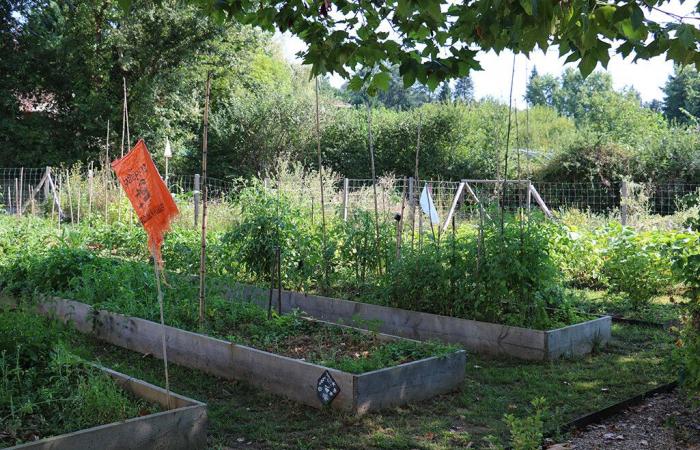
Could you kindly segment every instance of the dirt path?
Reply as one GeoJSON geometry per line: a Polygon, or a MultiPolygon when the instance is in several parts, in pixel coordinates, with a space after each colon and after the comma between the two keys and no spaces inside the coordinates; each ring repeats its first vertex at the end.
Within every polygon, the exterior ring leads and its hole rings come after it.
{"type": "Polygon", "coordinates": [[[676,391],[670,393],[657,395],[636,406],[630,408],[620,415],[616,415],[600,424],[590,426],[574,435],[568,442],[552,445],[547,449],[552,450],[590,450],[603,449],[626,450],[652,449],[667,450],[700,450],[700,408],[691,406],[683,393],[676,391]]]}

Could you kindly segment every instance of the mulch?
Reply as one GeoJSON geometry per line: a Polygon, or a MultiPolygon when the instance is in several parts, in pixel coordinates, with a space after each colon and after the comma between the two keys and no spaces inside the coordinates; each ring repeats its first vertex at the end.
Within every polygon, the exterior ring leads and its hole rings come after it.
{"type": "Polygon", "coordinates": [[[700,406],[697,398],[693,403],[683,391],[678,389],[673,392],[656,395],[635,406],[629,408],[621,414],[610,418],[599,424],[594,424],[574,433],[567,442],[548,445],[548,450],[595,450],[599,449],[628,450],[658,449],[671,450],[700,450],[700,406]]]}

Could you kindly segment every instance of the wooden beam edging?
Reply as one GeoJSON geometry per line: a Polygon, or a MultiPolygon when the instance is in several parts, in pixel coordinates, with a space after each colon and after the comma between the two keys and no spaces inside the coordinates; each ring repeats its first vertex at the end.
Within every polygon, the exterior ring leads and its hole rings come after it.
{"type": "MultiPolygon", "coordinates": [[[[7,450],[71,450],[75,449],[88,450],[156,450],[165,449],[182,450],[207,448],[207,404],[170,392],[176,408],[144,416],[85,429],[11,447],[7,450]]],[[[98,365],[94,365],[112,378],[123,389],[139,397],[167,408],[167,395],[166,390],[146,382],[98,365]]]]}
{"type": "MultiPolygon", "coordinates": [[[[611,316],[605,316],[558,329],[544,331],[439,315],[396,308],[283,290],[282,297],[282,312],[289,312],[298,308],[314,318],[335,323],[348,324],[354,327],[376,329],[380,332],[422,341],[433,340],[462,345],[466,350],[482,354],[508,356],[526,360],[553,360],[563,357],[573,357],[586,354],[608,342],[611,336],[611,316]]],[[[219,286],[226,299],[249,301],[262,304],[269,294],[268,290],[241,283],[219,286]]]]}
{"type": "Polygon", "coordinates": [[[546,437],[550,437],[555,434],[564,433],[582,429],[589,425],[599,423],[620,413],[630,407],[638,404],[650,397],[662,393],[672,392],[678,385],[678,381],[674,381],[669,383],[658,386],[650,390],[613,404],[601,409],[579,417],[565,424],[557,431],[546,433],[546,437]]]}
{"type": "MultiPolygon", "coordinates": [[[[340,392],[330,405],[334,409],[359,414],[422,400],[457,389],[463,381],[466,368],[466,351],[460,350],[445,356],[428,358],[363,374],[354,374],[283,356],[166,325],[166,339],[168,358],[170,362],[227,379],[243,380],[271,392],[317,408],[323,408],[317,394],[317,382],[326,370],[340,387],[340,392]],[[382,380],[391,381],[382,389],[375,388],[382,380]]],[[[75,324],[76,329],[115,345],[161,358],[161,325],[151,321],[95,309],[84,303],[57,298],[51,298],[38,304],[36,312],[75,324]]],[[[382,339],[402,339],[395,336],[378,336],[382,339]]]]}

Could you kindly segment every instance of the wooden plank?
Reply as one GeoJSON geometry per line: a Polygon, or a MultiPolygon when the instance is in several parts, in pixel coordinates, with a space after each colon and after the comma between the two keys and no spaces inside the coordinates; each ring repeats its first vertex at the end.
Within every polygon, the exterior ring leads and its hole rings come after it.
{"type": "MultiPolygon", "coordinates": [[[[282,296],[282,312],[288,312],[298,308],[316,319],[360,328],[371,329],[388,334],[422,341],[434,339],[449,343],[459,344],[468,350],[478,353],[493,355],[506,355],[527,360],[543,360],[554,357],[554,353],[559,346],[567,345],[572,355],[581,355],[590,352],[592,348],[590,335],[584,332],[590,322],[585,322],[549,332],[445,316],[313,295],[284,290],[282,296]],[[548,338],[551,349],[549,354],[547,348],[548,338]],[[570,341],[565,344],[566,335],[570,341]],[[547,332],[553,337],[547,338],[547,332]]],[[[268,293],[265,289],[243,284],[227,285],[225,297],[233,301],[249,301],[261,304],[268,293]]],[[[595,329],[599,329],[605,343],[610,335],[610,320],[604,317],[593,321],[595,329]]]]}
{"type": "Polygon", "coordinates": [[[528,187],[532,195],[535,199],[536,202],[542,210],[546,215],[548,217],[552,219],[553,215],[543,200],[540,196],[534,185],[530,184],[528,187]]]}
{"type": "Polygon", "coordinates": [[[340,387],[340,392],[331,404],[331,408],[350,412],[354,411],[354,383],[355,375],[318,365],[240,345],[234,345],[233,350],[235,365],[232,369],[235,378],[245,380],[268,391],[281,395],[301,403],[318,408],[323,406],[317,396],[317,381],[327,369],[340,387]]]}
{"type": "Polygon", "coordinates": [[[595,319],[554,330],[547,331],[545,336],[547,349],[546,356],[549,361],[563,357],[574,357],[590,353],[595,348],[599,348],[607,344],[611,338],[611,329],[612,319],[609,315],[595,319]]]}
{"type": "MultiPolygon", "coordinates": [[[[179,407],[175,409],[82,430],[11,447],[9,449],[56,450],[72,450],[76,449],[87,450],[138,450],[142,449],[157,450],[176,449],[174,450],[201,449],[206,448],[207,440],[207,408],[205,404],[176,394],[171,394],[179,407]]],[[[118,372],[97,366],[114,379],[121,387],[146,400],[166,405],[165,390],[153,385],[118,372]]]]}
{"type": "MultiPolygon", "coordinates": [[[[326,369],[340,386],[341,392],[331,404],[332,408],[350,412],[362,413],[389,405],[422,399],[417,393],[393,400],[371,401],[371,397],[361,409],[357,408],[356,375],[295,359],[171,327],[165,327],[168,358],[174,363],[216,375],[223,378],[244,380],[271,392],[285,396],[295,401],[318,408],[323,407],[316,394],[317,381],[326,369]]],[[[160,337],[161,329],[160,324],[146,320],[103,311],[93,312],[89,306],[78,302],[57,299],[46,303],[39,308],[40,312],[60,318],[65,321],[73,321],[80,331],[94,333],[97,337],[113,344],[159,358],[162,354],[160,337]]],[[[425,382],[415,379],[416,387],[422,383],[426,394],[433,392],[441,392],[445,385],[454,385],[456,376],[463,379],[463,370],[456,375],[446,370],[441,370],[442,358],[428,358],[423,360],[425,367],[436,365],[433,369],[424,369],[435,374],[425,382]]],[[[283,305],[288,310],[294,303],[295,294],[284,290],[283,305]]],[[[265,296],[265,289],[249,288],[245,292],[265,296]]],[[[399,339],[395,336],[386,336],[379,334],[381,340],[399,339]]],[[[389,394],[376,394],[385,397],[389,394]]]]}
{"type": "Polygon", "coordinates": [[[375,371],[359,375],[356,382],[357,388],[357,409],[358,413],[389,408],[412,402],[423,400],[454,390],[459,387],[464,380],[466,368],[466,352],[462,351],[443,357],[436,357],[413,362],[390,368],[375,371]]]}
{"type": "Polygon", "coordinates": [[[443,226],[442,231],[445,232],[449,225],[458,203],[460,197],[465,186],[465,182],[460,182],[456,193],[446,219],[443,226]]]}

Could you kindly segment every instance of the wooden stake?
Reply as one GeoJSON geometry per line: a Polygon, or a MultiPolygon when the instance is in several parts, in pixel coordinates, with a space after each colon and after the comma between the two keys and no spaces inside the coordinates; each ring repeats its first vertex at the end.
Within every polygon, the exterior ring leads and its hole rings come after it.
{"type": "Polygon", "coordinates": [[[315,119],[316,125],[316,133],[319,173],[320,195],[322,227],[323,262],[323,282],[321,287],[322,295],[325,291],[327,282],[327,268],[326,253],[327,249],[326,230],[324,192],[323,173],[320,130],[319,93],[319,85],[318,78],[315,78],[315,85],[316,115],[315,119]]]}
{"type": "Polygon", "coordinates": [[[80,217],[81,203],[82,198],[81,185],[81,180],[79,177],[78,181],[77,190],[77,214],[76,221],[79,225],[80,221],[80,217]]]}
{"type": "Polygon", "coordinates": [[[282,314],[281,297],[282,290],[281,271],[281,251],[279,245],[276,248],[276,253],[277,275],[277,279],[278,299],[277,297],[278,314],[280,315],[282,314]]]}
{"type": "Polygon", "coordinates": [[[19,188],[18,199],[19,213],[20,217],[22,215],[22,211],[23,187],[23,182],[24,180],[23,175],[24,169],[23,166],[20,170],[19,188]]]}
{"type": "Polygon", "coordinates": [[[379,265],[378,270],[380,275],[382,272],[380,250],[380,239],[379,220],[377,196],[375,164],[374,157],[374,152],[371,128],[371,107],[368,99],[367,104],[368,132],[368,140],[370,156],[373,193],[375,217],[376,241],[376,250],[378,257],[379,265]]]}
{"type": "Polygon", "coordinates": [[[19,187],[18,178],[15,178],[15,215],[19,216],[20,214],[19,198],[18,197],[19,187]]]}
{"type": "Polygon", "coordinates": [[[407,191],[407,178],[404,176],[402,192],[401,207],[399,215],[399,219],[397,225],[397,239],[396,256],[397,260],[400,259],[401,254],[402,236],[403,232],[404,214],[405,203],[407,191]]]}
{"type": "Polygon", "coordinates": [[[206,236],[207,214],[207,198],[208,194],[207,181],[207,160],[209,104],[211,77],[211,73],[207,73],[205,105],[203,129],[202,173],[202,183],[203,197],[202,220],[201,244],[200,263],[200,275],[199,298],[199,318],[200,326],[204,325],[206,303],[205,302],[205,274],[206,252],[206,236]]]}
{"type": "Polygon", "coordinates": [[[269,321],[272,317],[272,303],[275,284],[276,261],[275,260],[276,253],[271,262],[270,271],[270,286],[269,293],[268,308],[268,312],[267,316],[269,321]]]}
{"type": "Polygon", "coordinates": [[[106,144],[105,159],[105,163],[103,169],[104,195],[104,221],[109,224],[108,217],[109,192],[108,185],[108,180],[107,178],[109,169],[110,161],[109,151],[110,149],[109,137],[110,135],[110,122],[108,118],[107,125],[106,144]]]}
{"type": "Polygon", "coordinates": [[[506,143],[504,165],[504,169],[502,189],[501,214],[500,215],[500,230],[502,235],[504,232],[504,218],[506,203],[506,185],[508,177],[508,167],[509,149],[511,129],[511,120],[512,110],[513,92],[514,78],[516,58],[516,54],[514,52],[513,58],[511,79],[509,99],[509,112],[507,126],[506,143]]]}
{"type": "MultiPolygon", "coordinates": [[[[412,232],[411,241],[412,248],[414,244],[415,224],[415,217],[417,208],[416,207],[419,202],[420,185],[418,168],[419,170],[419,157],[421,138],[422,119],[422,115],[419,114],[419,121],[417,133],[417,138],[415,162],[415,169],[414,174],[413,187],[417,192],[411,192],[411,234],[412,232]]],[[[420,233],[421,229],[420,224],[421,221],[419,213],[419,240],[420,238],[420,233]]]]}
{"type": "Polygon", "coordinates": [[[161,333],[162,351],[164,364],[165,384],[168,405],[168,409],[172,409],[172,404],[170,391],[168,367],[166,336],[166,332],[164,320],[164,315],[163,296],[161,288],[160,275],[157,259],[153,253],[154,266],[156,281],[157,293],[160,311],[161,333]]]}
{"type": "Polygon", "coordinates": [[[70,174],[67,170],[66,173],[66,186],[68,195],[69,207],[70,214],[71,224],[74,224],[74,219],[72,197],[71,187],[70,180],[70,174]]]}
{"type": "Polygon", "coordinates": [[[91,216],[93,195],[93,170],[91,167],[88,171],[88,216],[91,216]]]}

